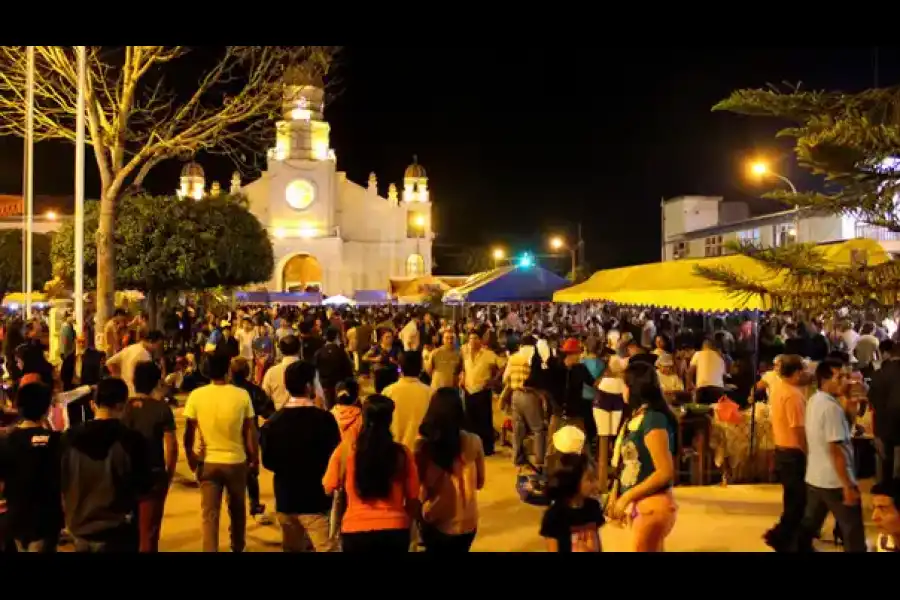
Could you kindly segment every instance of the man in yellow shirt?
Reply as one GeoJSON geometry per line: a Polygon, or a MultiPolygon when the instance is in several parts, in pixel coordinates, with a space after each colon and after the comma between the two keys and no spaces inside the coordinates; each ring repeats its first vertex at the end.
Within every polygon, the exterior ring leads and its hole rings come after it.
{"type": "Polygon", "coordinates": [[[401,353],[399,361],[402,376],[398,381],[384,389],[383,395],[394,401],[395,407],[391,425],[391,429],[395,442],[400,443],[413,452],[421,423],[428,409],[431,397],[431,389],[419,379],[422,369],[422,358],[420,352],[413,351],[401,353]]]}
{"type": "Polygon", "coordinates": [[[203,529],[203,552],[218,552],[219,522],[223,491],[228,494],[228,510],[231,523],[231,543],[233,552],[243,552],[245,544],[247,479],[249,470],[258,470],[259,456],[257,435],[253,422],[255,417],[250,397],[247,391],[227,383],[230,361],[228,355],[212,354],[208,359],[209,376],[212,383],[195,390],[189,395],[184,411],[186,425],[183,442],[188,463],[192,471],[196,472],[200,482],[203,529]],[[195,439],[198,429],[202,442],[202,457],[195,452],[195,439]]]}

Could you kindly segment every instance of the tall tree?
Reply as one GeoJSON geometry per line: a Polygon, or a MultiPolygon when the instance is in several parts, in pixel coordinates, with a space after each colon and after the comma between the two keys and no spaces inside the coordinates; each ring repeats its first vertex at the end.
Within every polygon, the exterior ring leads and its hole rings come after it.
{"type": "MultiPolygon", "coordinates": [[[[0,298],[9,293],[23,290],[22,281],[22,267],[23,261],[22,254],[23,238],[21,229],[0,231],[0,298]]],[[[33,250],[34,255],[32,281],[34,291],[44,290],[44,284],[51,279],[51,235],[34,233],[33,250]]]]}
{"type": "MultiPolygon", "coordinates": [[[[774,192],[767,196],[812,213],[850,215],[860,223],[900,234],[900,216],[897,209],[897,197],[900,185],[900,86],[865,90],[858,93],[802,90],[801,86],[773,88],[739,90],[714,106],[713,110],[773,118],[790,124],[779,131],[778,136],[793,139],[799,165],[824,178],[824,191],[774,192]]],[[[797,244],[780,248],[764,249],[746,243],[732,245],[732,249],[757,259],[772,272],[767,281],[751,280],[731,270],[720,268],[697,268],[701,275],[721,283],[736,294],[761,294],[770,298],[774,305],[815,310],[825,310],[850,305],[895,305],[900,293],[900,270],[894,262],[870,266],[862,255],[851,268],[835,269],[826,265],[822,255],[809,244],[797,244]]]]}
{"type": "MultiPolygon", "coordinates": [[[[150,170],[161,161],[202,151],[226,154],[242,165],[265,149],[271,130],[271,120],[280,114],[283,104],[283,82],[286,72],[292,79],[319,85],[327,74],[336,48],[315,46],[227,46],[214,56],[208,47],[194,52],[199,60],[210,65],[203,73],[192,73],[190,90],[179,90],[177,83],[166,78],[191,49],[180,46],[87,47],[88,74],[85,92],[86,106],[87,142],[93,149],[101,181],[101,192],[96,240],[98,269],[97,286],[99,327],[108,319],[113,302],[116,263],[113,238],[117,200],[128,187],[139,188],[150,170]]],[[[35,141],[59,139],[75,143],[77,77],[74,47],[40,46],[35,48],[35,141]]],[[[0,46],[0,134],[24,135],[27,64],[25,46],[0,46]]]]}
{"type": "MultiPolygon", "coordinates": [[[[255,216],[249,212],[245,199],[240,196],[208,197],[200,201],[184,200],[169,197],[140,195],[123,197],[119,203],[116,229],[113,237],[116,248],[116,283],[120,288],[140,290],[147,296],[152,319],[157,315],[156,305],[160,296],[168,291],[183,291],[205,289],[219,286],[232,287],[268,281],[274,268],[272,245],[267,233],[255,216]]],[[[67,222],[55,236],[52,251],[54,270],[64,281],[71,281],[74,274],[73,223],[67,222]]],[[[93,234],[99,226],[99,203],[91,202],[86,206],[85,235],[93,234]]],[[[96,276],[97,269],[96,252],[86,247],[84,259],[86,283],[96,276]]]]}

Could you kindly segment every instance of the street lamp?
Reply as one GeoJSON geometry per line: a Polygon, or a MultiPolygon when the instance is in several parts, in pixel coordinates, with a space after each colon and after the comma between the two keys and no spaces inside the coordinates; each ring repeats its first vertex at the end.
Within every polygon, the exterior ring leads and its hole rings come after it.
{"type": "Polygon", "coordinates": [[[505,251],[501,248],[495,248],[492,253],[494,264],[494,269],[497,269],[499,265],[499,262],[504,260],[506,255],[505,256],[505,251]]]}
{"type": "Polygon", "coordinates": [[[52,211],[47,211],[44,216],[47,220],[51,221],[55,221],[57,218],[57,214],[56,212],[51,210],[52,211]]]}
{"type": "Polygon", "coordinates": [[[778,179],[787,184],[794,194],[798,193],[797,189],[793,183],[786,177],[770,170],[769,166],[765,162],[757,161],[751,165],[751,172],[759,178],[768,177],[772,177],[778,179]]]}
{"type": "Polygon", "coordinates": [[[568,250],[571,256],[571,277],[573,282],[575,281],[577,268],[577,257],[575,249],[570,247],[562,237],[557,236],[550,239],[550,247],[555,251],[568,250]]]}
{"type": "MultiPolygon", "coordinates": [[[[761,161],[757,161],[751,164],[751,172],[759,178],[768,177],[773,177],[787,184],[793,194],[798,194],[798,190],[791,180],[780,174],[771,171],[767,163],[761,161]]],[[[799,240],[799,207],[795,205],[794,211],[793,232],[792,236],[795,242],[799,240]]]]}

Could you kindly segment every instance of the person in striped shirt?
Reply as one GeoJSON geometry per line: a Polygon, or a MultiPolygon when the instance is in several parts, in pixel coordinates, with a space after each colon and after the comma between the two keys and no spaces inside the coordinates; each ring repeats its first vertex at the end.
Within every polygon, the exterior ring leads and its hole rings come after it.
{"type": "Polygon", "coordinates": [[[511,389],[512,397],[511,403],[513,427],[513,451],[514,463],[521,473],[530,469],[540,472],[543,466],[546,446],[546,427],[542,399],[537,390],[532,387],[532,371],[535,366],[542,368],[541,358],[536,348],[536,338],[527,334],[522,340],[520,349],[509,358],[503,376],[503,384],[511,389]],[[535,465],[530,465],[524,446],[524,441],[529,433],[534,436],[533,450],[535,457],[535,465]]]}

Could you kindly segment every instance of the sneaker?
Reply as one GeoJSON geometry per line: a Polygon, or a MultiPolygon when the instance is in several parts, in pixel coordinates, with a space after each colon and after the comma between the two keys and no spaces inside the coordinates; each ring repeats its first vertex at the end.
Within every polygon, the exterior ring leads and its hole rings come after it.
{"type": "Polygon", "coordinates": [[[266,504],[258,504],[250,508],[250,517],[256,517],[264,514],[266,509],[266,504]]]}

